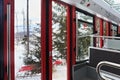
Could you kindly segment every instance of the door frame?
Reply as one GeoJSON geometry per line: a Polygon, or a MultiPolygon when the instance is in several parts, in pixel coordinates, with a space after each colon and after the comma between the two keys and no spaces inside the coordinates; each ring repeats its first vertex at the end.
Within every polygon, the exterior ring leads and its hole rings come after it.
{"type": "MultiPolygon", "coordinates": [[[[44,80],[52,80],[52,0],[41,0],[41,53],[42,51],[41,56],[42,59],[41,64],[42,67],[41,72],[41,79],[44,80]]],[[[76,44],[76,39],[75,34],[76,36],[76,30],[75,19],[76,15],[75,11],[76,11],[75,7],[67,4],[61,1],[57,1],[60,3],[65,4],[63,5],[67,6],[67,15],[68,13],[66,25],[67,25],[67,78],[68,76],[67,80],[72,80],[72,65],[75,64],[76,44]]],[[[15,80],[15,72],[14,67],[15,69],[14,60],[14,0],[4,0],[4,70],[7,70],[8,65],[7,62],[8,50],[6,50],[8,46],[7,41],[8,41],[7,34],[7,14],[6,7],[7,9],[7,4],[10,4],[11,6],[10,10],[11,12],[10,17],[11,15],[10,22],[10,53],[10,67],[10,79],[9,78],[7,74],[7,71],[4,71],[4,80],[10,80],[15,80]]]]}
{"type": "Polygon", "coordinates": [[[42,55],[42,80],[52,80],[52,1],[54,1],[67,7],[67,23],[66,21],[67,29],[67,80],[72,80],[72,65],[75,64],[76,47],[76,25],[75,20],[76,14],[75,10],[76,12],[76,8],[73,6],[67,4],[61,1],[53,0],[42,0],[42,5],[41,9],[42,13],[41,24],[41,35],[43,35],[45,36],[41,36],[41,43],[42,49],[41,47],[42,52],[41,57],[42,55]]]}
{"type": "Polygon", "coordinates": [[[4,27],[4,80],[16,80],[14,78],[15,74],[14,69],[14,0],[4,0],[3,5],[4,3],[4,9],[3,7],[4,11],[3,9],[4,13],[3,17],[4,15],[4,21],[3,19],[4,23],[3,21],[4,27]],[[8,7],[7,8],[8,4],[10,8],[9,7],[10,14],[7,13],[8,7]],[[10,49],[8,51],[8,47],[9,45],[10,49]],[[8,22],[8,16],[9,18],[10,21],[8,22]],[[8,33],[9,35],[9,41],[8,38],[8,33]],[[8,29],[8,24],[9,22],[9,27],[8,29]],[[8,30],[9,28],[11,30],[8,30]],[[8,31],[10,31],[10,35],[9,32],[8,31]],[[11,72],[8,71],[9,69],[10,71],[11,72]],[[8,58],[9,56],[9,60],[8,58]]]}

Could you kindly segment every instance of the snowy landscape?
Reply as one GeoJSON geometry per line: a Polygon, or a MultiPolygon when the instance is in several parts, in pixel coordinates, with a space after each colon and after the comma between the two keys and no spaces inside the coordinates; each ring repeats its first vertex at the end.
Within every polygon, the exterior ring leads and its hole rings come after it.
{"type": "MultiPolygon", "coordinates": [[[[32,75],[31,77],[30,75],[28,76],[23,75],[25,74],[25,71],[19,72],[20,68],[23,66],[24,66],[23,60],[23,56],[25,49],[23,45],[19,43],[20,44],[15,45],[15,80],[41,80],[41,74],[32,75]]],[[[66,63],[62,65],[55,65],[54,68],[53,75],[52,73],[53,77],[52,75],[53,80],[66,80],[67,78],[67,74],[66,70],[67,72],[66,64],[66,63]]]]}
{"type": "MultiPolygon", "coordinates": [[[[41,72],[37,74],[32,74],[32,75],[30,74],[32,69],[32,67],[25,64],[24,62],[25,54],[27,51],[25,47],[25,44],[22,44],[24,38],[25,38],[27,31],[27,19],[26,17],[27,3],[26,1],[28,0],[16,0],[15,3],[15,46],[14,44],[15,48],[15,80],[41,80],[41,72]]],[[[29,37],[31,41],[34,40],[32,34],[41,37],[40,32],[41,29],[39,29],[41,25],[41,15],[40,17],[41,11],[41,0],[29,0],[29,37]],[[37,28],[39,33],[37,33],[35,32],[35,28],[37,28]]],[[[57,59],[58,58],[54,57],[56,55],[61,56],[61,54],[59,53],[64,53],[56,50],[54,50],[52,51],[53,57],[53,65],[52,80],[67,80],[67,67],[66,60],[61,58],[57,59]]],[[[53,32],[57,34],[56,35],[60,34],[60,29],[62,26],[60,28],[59,22],[55,24],[52,27],[54,28],[53,32]]],[[[59,36],[59,38],[53,40],[54,42],[52,43],[59,41],[60,41],[62,45],[64,44],[64,41],[60,39],[60,37],[65,38],[65,37],[64,33],[62,36],[59,36]]],[[[30,45],[30,49],[31,51],[31,46],[33,50],[36,46],[30,45]]],[[[55,16],[54,18],[58,20],[57,18],[60,14],[61,12],[60,10],[59,15],[55,16]]],[[[55,14],[58,14],[58,11],[55,11],[53,8],[53,12],[55,12],[55,14]]],[[[63,19],[64,17],[64,13],[63,16],[60,18],[58,19],[63,19]]],[[[65,50],[64,47],[63,47],[62,51],[66,51],[65,50]]],[[[52,38],[56,38],[56,36],[52,36],[52,38]]],[[[54,4],[56,7],[57,5],[56,3],[56,5],[54,4]]],[[[40,47],[39,50],[41,49],[40,47]]],[[[63,32],[65,33],[67,32],[63,32]]],[[[41,67],[40,65],[39,67],[41,67]]],[[[59,10],[59,7],[58,8],[59,10]]],[[[39,39],[40,41],[40,38],[39,39]]],[[[67,52],[64,52],[65,53],[67,52]]],[[[39,61],[40,63],[40,60],[39,61]]]]}

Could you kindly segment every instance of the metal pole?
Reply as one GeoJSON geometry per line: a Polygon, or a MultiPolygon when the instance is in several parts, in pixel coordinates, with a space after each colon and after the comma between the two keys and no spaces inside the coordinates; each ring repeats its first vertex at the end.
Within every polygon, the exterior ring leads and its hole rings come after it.
{"type": "Polygon", "coordinates": [[[77,58],[76,58],[78,61],[78,12],[76,12],[76,54],[77,58]]]}
{"type": "Polygon", "coordinates": [[[8,64],[7,70],[8,80],[11,80],[11,43],[10,45],[11,38],[11,34],[10,36],[11,30],[11,25],[10,27],[11,23],[11,19],[10,21],[11,17],[10,14],[11,16],[11,4],[7,4],[7,66],[8,64]]]}
{"type": "Polygon", "coordinates": [[[27,0],[27,57],[29,53],[29,0],[27,0]]]}
{"type": "Polygon", "coordinates": [[[26,31],[25,28],[25,16],[24,9],[22,13],[23,15],[23,27],[24,35],[27,33],[24,31],[26,31]]]}

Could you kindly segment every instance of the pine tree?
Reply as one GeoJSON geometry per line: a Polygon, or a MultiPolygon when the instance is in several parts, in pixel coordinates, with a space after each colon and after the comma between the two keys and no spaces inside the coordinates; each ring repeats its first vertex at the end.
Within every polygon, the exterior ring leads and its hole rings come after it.
{"type": "MultiPolygon", "coordinates": [[[[41,44],[40,46],[41,43],[40,38],[41,40],[40,33],[39,35],[40,29],[39,28],[35,28],[34,30],[35,32],[34,33],[30,35],[30,41],[29,39],[30,49],[29,53],[28,55],[27,50],[24,54],[24,60],[23,60],[25,65],[29,65],[33,66],[33,71],[32,69],[31,74],[36,74],[41,72],[41,54],[40,56],[41,50],[41,44]]],[[[26,49],[27,49],[27,43],[26,45],[27,41],[27,37],[25,36],[23,39],[22,44],[24,44],[26,49]]]]}
{"type": "MultiPolygon", "coordinates": [[[[66,33],[66,18],[65,14],[66,14],[65,12],[66,10],[64,6],[58,4],[53,2],[52,15],[52,20],[53,30],[52,34],[53,38],[53,50],[57,51],[60,54],[57,54],[53,57],[62,58],[66,58],[66,35],[65,37],[66,33]],[[57,29],[57,30],[54,29],[58,28],[57,29]]],[[[37,74],[41,72],[41,37],[39,33],[40,33],[40,29],[35,27],[35,33],[34,33],[30,35],[30,39],[29,44],[30,44],[30,48],[29,55],[26,51],[24,54],[24,60],[23,60],[25,65],[29,65],[34,66],[33,70],[29,72],[31,72],[31,74],[37,74]]],[[[23,39],[22,44],[24,44],[24,45],[27,50],[27,36],[25,35],[23,39]]]]}
{"type": "Polygon", "coordinates": [[[53,2],[54,6],[53,7],[53,23],[55,26],[53,28],[53,50],[58,51],[58,52],[54,57],[65,59],[66,59],[66,8],[64,6],[53,2]],[[58,30],[55,30],[56,29],[58,30]]]}

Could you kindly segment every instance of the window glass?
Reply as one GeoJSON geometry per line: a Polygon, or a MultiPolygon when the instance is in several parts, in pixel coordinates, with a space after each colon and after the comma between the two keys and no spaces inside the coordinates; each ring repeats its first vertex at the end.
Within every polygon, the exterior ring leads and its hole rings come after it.
{"type": "Polygon", "coordinates": [[[77,34],[78,32],[77,37],[77,52],[76,61],[78,61],[88,59],[88,47],[89,47],[91,43],[91,39],[89,35],[93,34],[93,26],[94,25],[83,22],[78,22],[78,25],[77,34]]]}
{"type": "Polygon", "coordinates": [[[14,38],[15,42],[14,44],[15,48],[15,80],[41,80],[41,49],[41,20],[40,22],[41,18],[40,16],[41,12],[40,10],[41,4],[41,0],[15,0],[15,17],[14,15],[15,21],[15,32],[14,30],[15,40],[14,38]],[[30,7],[28,8],[27,9],[27,4],[30,7]],[[28,9],[28,13],[27,15],[27,11],[28,9]],[[30,2],[27,2],[28,1],[30,2]]]}
{"type": "Polygon", "coordinates": [[[78,13],[78,19],[88,22],[93,23],[93,17],[90,16],[80,12],[76,12],[78,13]]]}
{"type": "Polygon", "coordinates": [[[103,35],[106,36],[107,34],[107,30],[106,23],[107,25],[106,21],[103,21],[103,35]]]}
{"type": "Polygon", "coordinates": [[[111,30],[112,36],[118,35],[117,34],[117,26],[113,25],[110,27],[112,27],[111,30]]]}
{"type": "Polygon", "coordinates": [[[67,41],[67,36],[66,31],[67,33],[66,22],[66,7],[64,5],[57,3],[53,1],[52,4],[52,60],[53,58],[52,65],[52,80],[67,80],[67,60],[66,62],[67,58],[67,54],[66,56],[67,52],[67,43],[66,45],[67,41]]]}
{"type": "MultiPolygon", "coordinates": [[[[97,17],[95,23],[96,21],[95,25],[96,24],[95,28],[96,26],[96,35],[98,35],[99,37],[100,33],[100,19],[98,18],[97,17]]],[[[100,47],[100,38],[96,38],[96,47],[100,47]]],[[[104,25],[105,25],[105,24],[104,23],[104,25]]]]}

